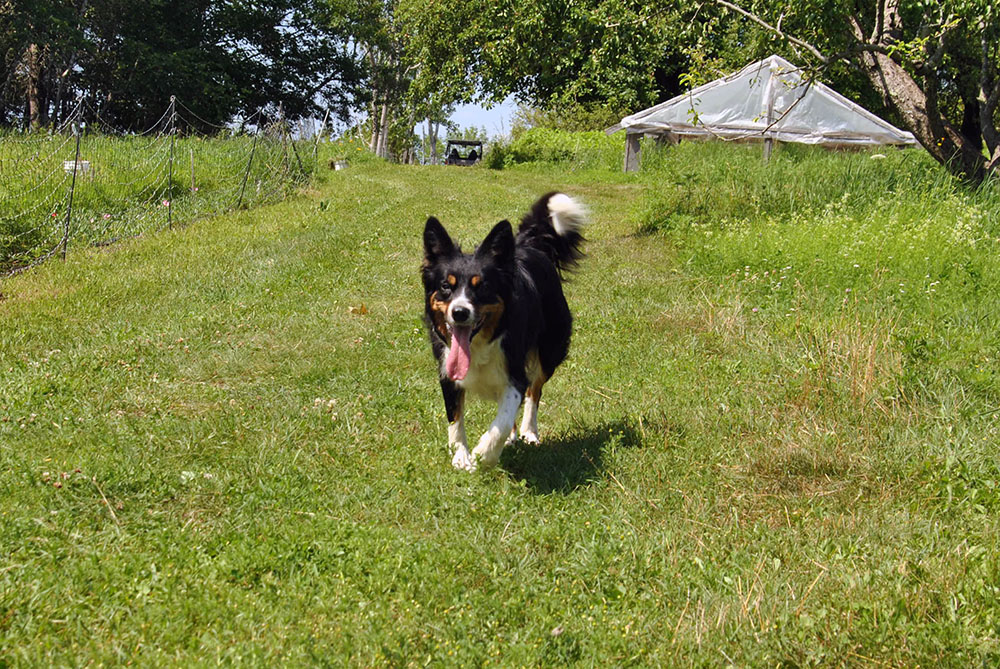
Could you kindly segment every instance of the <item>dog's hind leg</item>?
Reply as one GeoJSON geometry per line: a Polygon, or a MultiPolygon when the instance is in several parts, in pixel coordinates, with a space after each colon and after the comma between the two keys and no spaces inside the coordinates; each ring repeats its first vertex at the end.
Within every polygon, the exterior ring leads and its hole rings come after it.
{"type": "Polygon", "coordinates": [[[449,422],[448,432],[450,449],[454,449],[454,455],[452,461],[453,467],[470,471],[475,471],[475,463],[468,449],[467,440],[464,424],[465,396],[465,391],[449,380],[441,379],[441,385],[445,401],[447,417],[449,422]]]}
{"type": "Polygon", "coordinates": [[[537,415],[541,394],[542,387],[545,381],[544,376],[538,376],[528,389],[525,398],[523,415],[519,431],[521,439],[527,443],[535,445],[539,444],[537,415]]]}

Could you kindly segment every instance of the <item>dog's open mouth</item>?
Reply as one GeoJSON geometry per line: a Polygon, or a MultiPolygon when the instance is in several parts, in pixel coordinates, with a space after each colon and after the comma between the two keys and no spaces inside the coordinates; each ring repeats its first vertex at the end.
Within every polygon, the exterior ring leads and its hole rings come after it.
{"type": "Polygon", "coordinates": [[[471,358],[470,347],[470,341],[474,331],[474,327],[470,325],[466,326],[452,325],[450,329],[451,335],[451,343],[445,363],[445,370],[448,376],[453,381],[463,380],[468,372],[471,358]]]}

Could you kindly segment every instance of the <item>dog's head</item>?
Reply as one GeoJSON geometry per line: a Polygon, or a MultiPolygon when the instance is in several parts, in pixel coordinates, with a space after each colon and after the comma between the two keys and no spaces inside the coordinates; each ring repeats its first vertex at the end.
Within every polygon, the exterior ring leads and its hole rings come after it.
{"type": "Polygon", "coordinates": [[[444,370],[451,380],[462,380],[467,373],[470,362],[470,343],[474,337],[494,338],[502,321],[505,307],[505,297],[509,295],[514,259],[514,238],[511,224],[505,220],[496,225],[472,254],[465,254],[454,243],[441,223],[433,216],[427,220],[424,232],[425,257],[422,271],[426,297],[426,310],[432,329],[448,348],[444,370]]]}

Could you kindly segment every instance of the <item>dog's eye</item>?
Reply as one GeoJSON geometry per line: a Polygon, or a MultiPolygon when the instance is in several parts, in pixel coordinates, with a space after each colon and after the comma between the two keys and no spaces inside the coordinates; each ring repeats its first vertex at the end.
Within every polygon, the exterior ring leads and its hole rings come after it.
{"type": "Polygon", "coordinates": [[[449,293],[452,291],[452,287],[448,281],[442,281],[439,290],[440,293],[449,293]]]}

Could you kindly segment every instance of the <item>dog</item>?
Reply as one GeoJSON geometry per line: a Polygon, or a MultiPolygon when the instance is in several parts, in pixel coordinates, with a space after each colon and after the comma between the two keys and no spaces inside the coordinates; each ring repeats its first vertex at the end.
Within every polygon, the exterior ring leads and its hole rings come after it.
{"type": "Polygon", "coordinates": [[[561,286],[566,275],[583,258],[581,230],[588,214],[582,204],[564,193],[552,192],[541,197],[523,218],[515,235],[508,219],[498,222],[472,254],[463,253],[436,217],[426,219],[422,279],[425,291],[425,320],[438,367],[448,423],[449,447],[454,450],[453,467],[471,472],[497,465],[504,446],[516,438],[515,421],[523,399],[524,409],[519,435],[526,443],[539,444],[537,414],[542,388],[566,357],[570,346],[572,317],[561,286]],[[464,415],[467,392],[498,402],[496,418],[470,453],[465,432],[464,415]]]}

